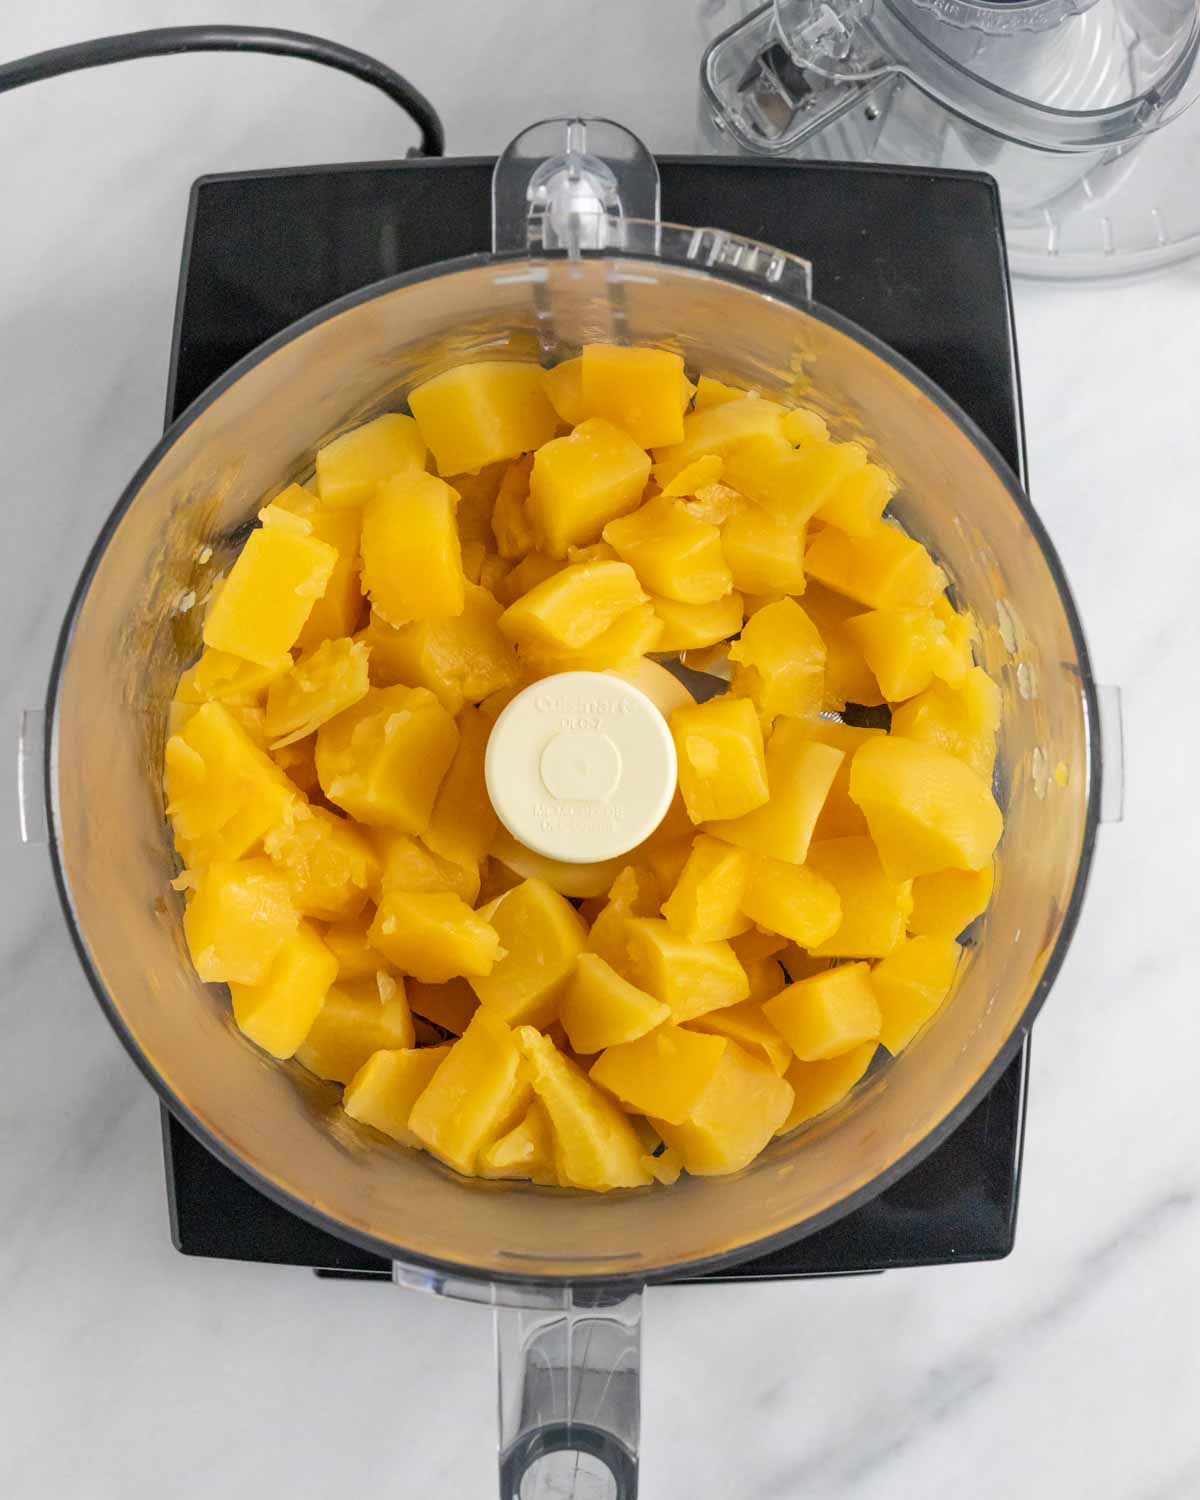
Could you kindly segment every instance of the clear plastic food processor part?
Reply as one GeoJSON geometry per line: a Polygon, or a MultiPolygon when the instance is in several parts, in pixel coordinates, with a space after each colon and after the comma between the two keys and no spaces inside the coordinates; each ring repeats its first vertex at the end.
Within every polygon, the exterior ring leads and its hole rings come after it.
{"type": "Polygon", "coordinates": [[[1189,109],[1200,89],[1200,9],[1195,0],[774,0],[731,24],[709,45],[701,64],[702,124],[722,149],[800,158],[858,160],[986,171],[999,183],[1011,262],[1019,273],[1060,277],[1120,275],[1179,259],[1200,249],[1200,199],[1194,179],[1200,160],[1200,111],[1189,109]]]}
{"type": "MultiPolygon", "coordinates": [[[[1099,811],[1095,692],[1077,619],[1053,550],[1014,478],[946,398],[891,352],[811,299],[809,267],[793,256],[721,232],[661,224],[656,167],[639,142],[609,122],[553,121],[520,136],[496,167],[494,252],[425,268],[361,290],[295,324],[222,376],[170,429],[131,482],[94,548],[65,622],[48,700],[45,792],[49,839],[68,922],[94,992],[126,1046],[178,1119],[218,1158],[287,1209],[394,1262],[397,1282],[493,1305],[501,1373],[501,1486],[506,1499],[633,1497],[638,1439],[639,1310],[643,1285],[759,1254],[845,1214],[916,1164],[980,1101],[1012,1057],[1055,976],[1078,915],[1099,811]],[[336,1087],[264,1055],[236,1030],[223,992],[200,982],[187,959],[161,775],[167,711],[180,671],[198,652],[203,601],[230,562],[267,494],[312,472],[314,451],[340,432],[404,403],[409,390],[452,366],[479,359],[560,360],[592,340],[655,344],[678,351],[691,369],[825,412],[837,437],[866,441],[896,475],[899,518],[932,549],[981,627],[981,662],[1002,686],[998,791],[1006,817],[994,895],[950,1001],[909,1047],[814,1124],[775,1141],[743,1172],[719,1179],[685,1174],[672,1187],[601,1195],[462,1178],[427,1155],[384,1141],[344,1114],[336,1087]]],[[[602,787],[604,750],[595,766],[558,763],[548,773],[602,787]]]]}

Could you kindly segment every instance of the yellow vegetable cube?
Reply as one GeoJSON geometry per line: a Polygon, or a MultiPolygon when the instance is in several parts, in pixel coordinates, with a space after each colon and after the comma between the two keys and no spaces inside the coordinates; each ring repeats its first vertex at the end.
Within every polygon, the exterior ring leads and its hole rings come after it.
{"type": "Polygon", "coordinates": [[[912,910],[908,919],[909,930],[914,933],[938,937],[956,938],[985,910],[992,894],[995,867],[990,863],[977,871],[963,871],[950,869],[919,876],[912,882],[912,910]]]}
{"type": "Polygon", "coordinates": [[[316,454],[316,485],[322,504],[331,507],[359,506],[370,499],[379,483],[399,474],[422,472],[425,464],[426,446],[413,418],[402,414],[388,413],[367,422],[325,445],[316,454]]]}
{"type": "Polygon", "coordinates": [[[834,527],[824,527],[808,546],[805,563],[809,577],[874,609],[899,609],[929,606],[945,587],[945,577],[923,546],[896,528],[881,520],[862,536],[850,536],[834,527]]]}
{"type": "Polygon", "coordinates": [[[684,603],[657,595],[651,596],[654,613],[662,623],[663,629],[654,648],[662,652],[675,652],[703,647],[727,639],[741,630],[743,618],[743,600],[740,594],[731,591],[718,600],[697,604],[684,603]]]}
{"type": "Polygon", "coordinates": [[[422,1017],[456,1036],[461,1036],[478,1008],[478,998],[465,978],[456,977],[443,983],[431,984],[413,979],[407,981],[406,987],[408,1003],[413,1014],[422,1017]]]}
{"type": "Polygon", "coordinates": [[[325,641],[310,654],[299,659],[287,675],[274,682],[268,691],[264,725],[275,749],[313,734],[320,726],[364,697],[370,687],[368,646],[346,638],[325,641]]]}
{"type": "Polygon", "coordinates": [[[483,976],[472,978],[472,985],[481,1002],[511,1024],[528,1024],[544,1027],[556,1016],[560,993],[586,943],[587,931],[581,918],[568,901],[541,880],[531,879],[507,892],[480,910],[478,918],[494,927],[503,956],[483,976]]]}
{"type": "Polygon", "coordinates": [[[528,1109],[532,1093],[513,1032],[496,1014],[481,1006],[411,1109],[407,1124],[410,1131],[427,1150],[461,1172],[472,1175],[480,1149],[512,1128],[528,1109]]]}
{"type": "Polygon", "coordinates": [[[516,685],[520,669],[513,647],[497,626],[503,611],[486,589],[465,582],[463,611],[453,618],[419,620],[395,629],[373,612],[361,641],[371,649],[371,680],[378,686],[401,685],[428,688],[450,714],[458,714],[466,703],[477,703],[491,694],[516,685]]]}
{"type": "Polygon", "coordinates": [[[532,646],[521,648],[521,655],[531,673],[540,676],[569,671],[617,671],[622,673],[637,668],[643,654],[658,649],[664,627],[652,604],[648,601],[626,611],[610,626],[582,647],[569,651],[550,652],[532,646]]]}
{"type": "Polygon", "coordinates": [[[533,587],[500,616],[499,629],[517,644],[555,651],[580,649],[593,641],[633,607],[647,601],[633,568],[624,562],[599,561],[566,566],[533,587]]]}
{"type": "Polygon", "coordinates": [[[439,983],[459,975],[471,977],[489,974],[500,956],[500,943],[495,929],[454,894],[447,892],[416,892],[390,888],[384,892],[368,934],[369,941],[406,974],[427,983],[439,983]]]}
{"type": "Polygon", "coordinates": [[[365,978],[373,979],[378,972],[395,973],[394,966],[376,949],[370,944],[367,934],[375,914],[375,909],[370,903],[358,917],[326,926],[324,940],[338,963],[337,980],[346,983],[365,978]]]}
{"type": "Polygon", "coordinates": [[[623,429],[642,449],[683,441],[683,415],[680,398],[684,369],[682,357],[664,350],[590,343],[582,351],[581,385],[583,406],[589,417],[600,417],[623,429]]]}
{"type": "Polygon", "coordinates": [[[543,372],[539,366],[506,360],[458,365],[411,391],[409,406],[442,476],[476,472],[489,464],[535,450],[552,438],[558,421],[543,388],[543,372]]]}
{"type": "Polygon", "coordinates": [[[554,1186],[560,1185],[555,1165],[555,1142],[548,1115],[540,1100],[535,1098],[521,1120],[508,1133],[481,1149],[477,1163],[479,1176],[491,1179],[529,1180],[543,1185],[554,1186]]]}
{"type": "Polygon", "coordinates": [[[862,745],[852,758],[849,793],[863,812],[885,868],[899,881],[948,868],[978,870],[988,864],[1001,835],[1004,820],[987,784],[963,762],[939,747],[889,735],[862,745]]]}
{"type": "Polygon", "coordinates": [[[535,454],[530,483],[528,508],[539,549],[554,558],[564,558],[569,546],[597,542],[607,523],[637,507],[650,472],[650,458],[624,431],[598,417],[581,422],[569,435],[545,443],[535,454]]]}
{"type": "Polygon", "coordinates": [[[715,406],[723,405],[746,398],[749,393],[745,390],[731,386],[702,373],[698,378],[694,402],[695,410],[699,412],[715,406]]]}
{"type": "Polygon", "coordinates": [[[378,893],[390,891],[453,892],[470,906],[478,895],[479,879],[478,865],[473,862],[461,864],[438,855],[413,836],[391,830],[377,829],[373,831],[373,841],[379,863],[377,886],[378,893]]]}
{"type": "Polygon", "coordinates": [[[270,666],[260,665],[222,651],[205,649],[197,661],[180,676],[175,695],[176,702],[196,705],[215,700],[233,707],[261,706],[269,689],[292,669],[292,656],[286,653],[270,666]]]}
{"type": "Polygon", "coordinates": [[[730,945],[743,964],[779,955],[789,947],[788,939],[753,927],[729,941],[730,945]]]}
{"type": "Polygon", "coordinates": [[[945,629],[934,651],[934,674],[952,687],[960,687],[974,664],[974,646],[978,632],[973,617],[967,612],[957,612],[943,594],[933,601],[932,612],[945,629]]]}
{"type": "Polygon", "coordinates": [[[721,548],[720,529],[691,517],[681,502],[660,495],[646,502],[634,514],[609,522],[604,528],[604,538],[631,567],[644,587],[656,594],[691,604],[709,603],[731,592],[732,578],[721,548]]]}
{"type": "Polygon", "coordinates": [[[842,905],[842,921],[835,933],[825,943],[808,945],[814,957],[856,958],[884,957],[902,940],[911,898],[904,884],[888,878],[870,837],[856,836],[813,843],[808,852],[808,866],[829,881],[837,890],[842,905]]]}
{"type": "Polygon", "coordinates": [[[652,1179],[642,1163],[643,1147],[629,1119],[571,1060],[558,1051],[550,1040],[530,1026],[521,1026],[516,1033],[517,1042],[528,1064],[533,1087],[549,1118],[553,1136],[556,1176],[564,1184],[588,1190],[601,1191],[647,1185],[652,1179]]]}
{"type": "Polygon", "coordinates": [[[780,963],[775,958],[763,958],[754,960],[739,959],[745,969],[750,986],[749,1002],[760,1003],[778,994],[788,980],[780,963]]]}
{"type": "Polygon", "coordinates": [[[815,946],[833,936],[842,920],[841,903],[836,888],[826,879],[804,865],[797,865],[760,855],[755,858],[743,904],[746,915],[760,927],[788,938],[806,948],[815,946]]]}
{"type": "Polygon", "coordinates": [[[510,562],[522,558],[537,547],[529,505],[530,486],[534,461],[532,455],[526,455],[510,463],[506,468],[498,490],[491,518],[491,529],[499,556],[510,562]]]}
{"type": "Polygon", "coordinates": [[[787,411],[782,423],[782,432],[787,441],[797,447],[823,444],[829,442],[829,433],[826,421],[820,414],[808,408],[799,407],[787,411]]]}
{"type": "Polygon", "coordinates": [[[320,791],[315,764],[315,734],[270,751],[270,758],[285,774],[294,787],[306,797],[318,795],[320,791]]]}
{"type": "Polygon", "coordinates": [[[844,964],[793,984],[763,1006],[764,1015],[789,1044],[798,1060],[810,1062],[838,1056],[879,1036],[882,1020],[879,1004],[872,986],[870,968],[866,963],[844,964]]]}
{"type": "MultiPolygon", "coordinates": [[[[718,485],[724,471],[724,462],[718,455],[707,455],[693,461],[664,486],[662,492],[665,497],[698,496],[698,492],[718,485]]],[[[706,515],[700,519],[710,519],[706,515]]],[[[736,492],[726,491],[731,495],[736,492]]]]}
{"type": "Polygon", "coordinates": [[[268,859],[256,858],[237,861],[216,861],[199,875],[183,916],[183,927],[193,965],[200,978],[207,982],[234,982],[259,986],[267,977],[276,958],[297,929],[301,918],[291,899],[288,884],[268,859]]]}
{"type": "Polygon", "coordinates": [[[588,1055],[636,1039],[671,1018],[669,1008],[627,981],[597,953],[585,952],[579,955],[562,995],[559,1008],[560,1018],[571,1047],[577,1053],[588,1055]]]}
{"type": "Polygon", "coordinates": [[[486,788],[484,769],[486,748],[492,723],[476,708],[467,705],[458,716],[459,742],[455,755],[439,789],[429,824],[422,836],[423,841],[434,853],[451,862],[462,866],[477,865],[488,853],[499,826],[486,788]]]}
{"type": "Polygon", "coordinates": [[[754,595],[773,594],[801,594],[805,589],[804,557],[806,536],[804,525],[779,521],[767,511],[756,506],[743,504],[732,511],[721,527],[722,550],[731,573],[734,589],[754,595]]]}
{"type": "Polygon", "coordinates": [[[939,649],[944,641],[945,628],[928,609],[872,611],[846,621],[845,632],[859,647],[885,698],[893,703],[910,698],[926,689],[932,680],[939,649]]]}
{"type": "Polygon", "coordinates": [[[662,907],[662,912],[673,931],[690,942],[703,943],[728,939],[746,930],[749,924],[741,909],[749,877],[751,858],[745,850],[701,834],[696,837],[687,860],[670,896],[662,907]]]}
{"type": "Polygon", "coordinates": [[[322,726],[317,733],[316,763],[321,786],[326,796],[358,821],[403,832],[422,833],[428,825],[437,791],[458,747],[458,731],[452,718],[426,688],[374,688],[354,706],[322,726]]]}
{"type": "Polygon", "coordinates": [[[270,832],[264,840],[264,849],[286,881],[293,905],[303,914],[330,922],[352,919],[365,908],[369,889],[375,884],[378,865],[374,850],[363,832],[347,820],[320,807],[306,806],[297,809],[294,819],[270,832]]]}
{"type": "Polygon", "coordinates": [[[334,547],[338,556],[324,593],[315,603],[296,642],[296,648],[307,655],[323,641],[352,635],[358,628],[364,607],[359,570],[361,511],[357,506],[339,508],[323,503],[301,486],[293,484],[273,500],[273,506],[292,512],[308,521],[314,537],[334,547]]]}
{"type": "Polygon", "coordinates": [[[684,436],[679,443],[655,448],[654,479],[664,487],[695,459],[710,455],[720,456],[728,462],[732,454],[749,440],[763,436],[779,438],[785,409],[776,403],[749,396],[741,399],[699,409],[684,417],[684,436]]]}
{"type": "Polygon", "coordinates": [[[293,1056],[308,1035],[315,1022],[336,975],[336,961],[312,925],[304,922],[285,939],[262,982],[243,983],[230,979],[230,991],[235,1022],[243,1034],[272,1055],[283,1060],[293,1056]]]}
{"type": "Polygon", "coordinates": [[[414,472],[383,482],[364,508],[361,540],[363,588],[376,611],[386,623],[399,627],[413,620],[438,619],[460,615],[465,602],[465,579],[455,515],[458,496],[451,486],[431,475],[414,472]]]}
{"type": "Polygon", "coordinates": [[[248,536],[205,620],[203,632],[204,644],[275,670],[281,657],[290,651],[307,620],[315,601],[322,597],[338,559],[337,550],[311,535],[282,526],[265,524],[248,536]]]}
{"type": "Polygon", "coordinates": [[[681,1124],[653,1120],[668,1145],[680,1155],[685,1169],[694,1175],[725,1175],[745,1168],[771,1140],[789,1113],[794,1098],[791,1087],[772,1067],[733,1042],[728,1042],[713,1078],[681,1124]]]}
{"type": "Polygon", "coordinates": [[[731,692],[752,701],[764,717],[771,719],[781,714],[797,717],[819,712],[824,699],[825,647],[817,629],[799,604],[789,597],[767,605],[753,616],[729,650],[730,660],[736,663],[731,692]]]}
{"type": "Polygon", "coordinates": [[[877,465],[868,462],[841,480],[817,509],[816,515],[819,520],[853,536],[869,535],[874,526],[880,519],[894,492],[894,485],[886,472],[877,465]]]}
{"type": "Polygon", "coordinates": [[[512,837],[502,825],[498,825],[491,846],[491,855],[519,878],[515,883],[525,879],[538,879],[566,897],[576,898],[602,895],[623,866],[625,856],[593,863],[571,863],[552,859],[527,848],[512,837]]]}
{"type": "Polygon", "coordinates": [[[784,717],[777,721],[765,749],[769,801],[736,819],[715,821],[706,825],[712,835],[742,848],[796,864],[804,864],[814,830],[832,786],[845,757],[842,751],[808,737],[804,721],[784,717]]]}
{"type": "MultiPolygon", "coordinates": [[[[778,1076],[783,1076],[792,1062],[792,1051],[779,1033],[764,1016],[761,1000],[752,999],[713,1011],[686,1023],[686,1027],[704,1033],[727,1038],[768,1064],[778,1076]]],[[[781,980],[766,998],[771,998],[783,988],[782,970],[775,964],[781,980]]],[[[760,959],[758,963],[768,963],[772,960],[760,959]]]]}
{"type": "Polygon", "coordinates": [[[862,615],[862,607],[858,602],[833,592],[810,580],[804,595],[804,610],[820,633],[826,648],[825,683],[825,703],[839,711],[849,703],[875,707],[884,701],[884,696],[857,640],[853,638],[847,628],[849,621],[862,615]]]}
{"type": "Polygon", "coordinates": [[[860,445],[853,443],[825,443],[794,449],[782,436],[757,438],[741,445],[726,458],[724,481],[764,509],[780,523],[799,529],[823,506],[842,483],[866,463],[866,454],[860,445]]]}
{"type": "Polygon", "coordinates": [[[900,1052],[943,1004],[954,981],[961,953],[960,947],[951,937],[915,936],[906,940],[871,970],[871,981],[882,1015],[881,1042],[893,1056],[900,1052]]]}
{"type": "Polygon", "coordinates": [[[589,414],[584,408],[582,373],[583,363],[582,356],[576,356],[542,372],[543,388],[560,421],[570,428],[578,425],[589,414]]]}
{"type": "Polygon", "coordinates": [[[679,788],[690,818],[696,823],[717,819],[736,818],[767,802],[768,788],[762,731],[753,705],[746,700],[724,694],[699,705],[680,707],[669,718],[677,752],[679,788]]]}
{"type": "Polygon", "coordinates": [[[868,833],[866,821],[861,811],[848,795],[851,760],[858,747],[870,740],[885,737],[886,730],[853,726],[825,718],[809,718],[789,722],[796,724],[795,731],[811,739],[842,751],[844,758],[837,770],[813,832],[813,839],[821,840],[868,833]]]}
{"type": "Polygon", "coordinates": [[[343,1108],[350,1117],[370,1126],[403,1145],[419,1149],[424,1144],[407,1126],[414,1104],[428,1086],[451,1050],[448,1044],[424,1049],[385,1049],[376,1051],[354,1076],[343,1095],[343,1108]]]}
{"type": "Polygon", "coordinates": [[[966,764],[982,779],[990,784],[994,767],[997,731],[1001,712],[1001,694],[998,686],[981,668],[973,667],[966,673],[958,689],[936,681],[927,690],[893,711],[892,734],[902,738],[940,747],[966,764]]]}
{"type": "MultiPolygon", "coordinates": [[[[498,584],[495,591],[495,598],[501,605],[509,606],[561,569],[561,560],[550,558],[535,550],[526,554],[498,584]]],[[[601,559],[583,558],[576,556],[581,549],[571,549],[571,562],[596,561],[601,559]]]]}
{"type": "Polygon", "coordinates": [[[402,982],[383,975],[348,985],[333,984],[329,989],[320,1010],[295,1058],[315,1076],[348,1085],[371,1056],[380,1050],[410,1049],[414,1044],[414,1026],[402,982]]]}
{"type": "Polygon", "coordinates": [[[782,1135],[840,1103],[865,1074],[878,1049],[878,1043],[872,1039],[836,1057],[816,1062],[793,1061],[785,1076],[794,1093],[793,1105],[777,1134],[782,1135]]]}
{"type": "Polygon", "coordinates": [[[673,1024],[665,1024],[635,1040],[605,1049],[589,1071],[589,1077],[633,1110],[676,1124],[684,1120],[693,1108],[714,1075],[729,1044],[724,1038],[702,1034],[673,1024]]]}
{"type": "Polygon", "coordinates": [[[449,481],[460,497],[456,514],[457,527],[464,549],[470,544],[484,544],[485,550],[489,549],[493,538],[492,525],[493,510],[501,483],[509,466],[507,462],[501,461],[486,467],[476,474],[462,474],[453,476],[449,481]]]}
{"type": "Polygon", "coordinates": [[[726,941],[692,942],[675,934],[664,919],[631,917],[624,932],[628,961],[623,971],[631,981],[669,1007],[674,1021],[683,1022],[714,1009],[748,998],[749,990],[747,975],[726,941]]]}

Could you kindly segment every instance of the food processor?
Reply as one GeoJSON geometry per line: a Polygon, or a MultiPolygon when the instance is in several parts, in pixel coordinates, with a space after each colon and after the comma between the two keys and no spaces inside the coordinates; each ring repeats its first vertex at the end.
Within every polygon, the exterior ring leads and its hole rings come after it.
{"type": "MultiPolygon", "coordinates": [[[[828,1229],[899,1182],[962,1123],[1009,1069],[1056,974],[1077,919],[1100,815],[1099,704],[1078,619],[1055,552],[1016,477],[978,426],[907,360],[813,297],[814,267],[794,254],[726,231],[664,222],[658,169],[643,145],[610,121],[546,121],[519,136],[495,166],[491,249],[375,281],[294,322],[217,377],[172,425],[126,489],[91,553],[63,628],[46,706],[44,809],[63,906],[84,968],[113,1026],[186,1133],[253,1190],[324,1234],[392,1267],[397,1283],[487,1303],[497,1309],[503,1496],[636,1494],[641,1289],[655,1281],[729,1271],[828,1229]],[[430,1159],[379,1142],[337,1109],[336,1091],[293,1064],[276,1065],[237,1033],[221,995],[198,981],[185,955],[160,779],[167,702],[200,637],[199,600],[235,553],[265,496],[310,471],[314,451],[336,433],[402,403],[409,388],[473,358],[561,359],[592,339],[661,344],[716,377],[821,408],[838,438],[868,440],[898,476],[897,515],[934,553],[981,628],[981,660],[1004,693],[997,790],[1007,820],[993,901],[974,933],[953,999],[905,1052],[869,1075],[840,1107],[772,1146],[746,1171],[725,1179],[683,1178],[670,1189],[595,1197],[519,1184],[463,1180],[430,1159]]],[[[35,726],[23,760],[26,818],[36,822],[35,726]]]]}
{"type": "Polygon", "coordinates": [[[1145,270],[1186,257],[1200,248],[1200,197],[1194,188],[1200,160],[1200,112],[1189,109],[1200,90],[1200,9],[1194,0],[776,0],[751,10],[733,0],[704,7],[711,28],[721,28],[703,55],[700,70],[702,128],[715,149],[763,155],[971,169],[990,173],[1000,185],[1011,265],[1020,274],[1048,277],[1105,277],[1145,270]]]}

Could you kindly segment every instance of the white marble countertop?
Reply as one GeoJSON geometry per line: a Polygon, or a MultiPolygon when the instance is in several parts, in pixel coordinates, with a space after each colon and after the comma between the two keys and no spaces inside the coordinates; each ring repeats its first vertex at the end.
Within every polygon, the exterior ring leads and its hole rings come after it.
{"type": "MultiPolygon", "coordinates": [[[[1088,905],[1068,962],[1036,1031],[1019,1237],[1007,1261],[831,1282],[656,1290],[648,1301],[642,1488],[647,1500],[872,1500],[965,1494],[976,1500],[1188,1500],[1200,1493],[1200,1115],[1197,1111],[1200,803],[1185,767],[1195,762],[1200,514],[1195,469],[1200,262],[1117,288],[1019,284],[1017,306],[1032,489],[1077,591],[1100,677],[1126,690],[1126,821],[1103,829],[1088,905]]],[[[107,1027],[67,946],[44,850],[19,848],[13,815],[3,847],[4,1088],[0,1128],[0,1495],[17,1500],[250,1500],[267,1490],[301,1500],[373,1492],[452,1497],[493,1494],[494,1378],[486,1313],[373,1285],[318,1282],[306,1271],[181,1259],[169,1243],[156,1101],[107,1027]]],[[[159,431],[187,188],[204,171],[398,155],[412,139],[395,108],[352,81],[281,59],[188,57],[93,72],[0,98],[0,366],[2,723],[42,698],[54,638],[76,573],[103,515],[159,431]]],[[[718,0],[608,0],[608,4],[241,0],[220,17],[323,31],[407,70],[444,113],[451,153],[494,152],[530,119],[573,109],[621,118],[658,151],[693,150],[700,13],[718,0]]],[[[200,0],[49,0],[0,15],[0,57],[106,32],[213,18],[200,0]]]]}

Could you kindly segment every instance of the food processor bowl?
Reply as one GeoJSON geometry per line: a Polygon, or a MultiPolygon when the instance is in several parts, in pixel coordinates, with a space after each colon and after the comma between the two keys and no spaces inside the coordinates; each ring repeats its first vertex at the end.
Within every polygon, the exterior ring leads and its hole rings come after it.
{"type": "MultiPolygon", "coordinates": [[[[65,912],[83,965],[109,1020],[171,1111],[221,1160],[291,1211],[396,1263],[398,1280],[508,1306],[499,1347],[512,1377],[502,1402],[510,1493],[529,1466],[563,1450],[626,1476],[598,1493],[631,1494],[636,1479],[637,1293],[646,1283],[732,1262],[816,1230],[882,1190],[955,1129],[1007,1065],[1052,984],[1078,917],[1098,820],[1100,770],[1095,691],[1079,622],[1055,550],[1017,480],[966,417],[907,362],[808,296],[807,267],[781,252],[719,234],[623,218],[620,188],[582,218],[530,212],[526,244],[442,264],[367,287],[301,320],[233,367],[180,416],[136,473],[93,547],[64,624],[48,696],[46,803],[52,853],[65,912]],[[198,651],[204,605],[268,495],[311,473],[315,450],[345,429],[402,404],[412,387],[468,359],[561,358],[592,339],[653,344],[678,351],[690,367],[825,412],[837,437],[861,439],[897,477],[896,515],[932,551],[981,629],[981,661],[1003,690],[996,793],[1006,816],[993,899],[971,938],[953,998],[902,1055],[873,1071],[840,1107],[770,1146],[748,1169],[728,1178],[683,1177],[672,1187],[599,1196],[460,1177],[428,1156],[382,1140],[340,1110],[337,1088],[267,1056],[239,1034],[222,990],[199,981],[186,954],[161,774],[167,712],[179,672],[198,651]]],[[[567,132],[566,177],[590,171],[588,147],[616,126],[571,124],[567,132]]],[[[506,156],[502,171],[532,173],[538,151],[563,128],[552,124],[506,156]]]]}

